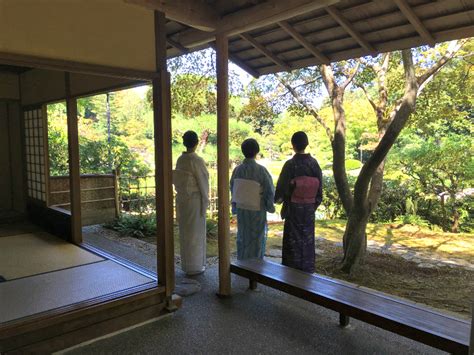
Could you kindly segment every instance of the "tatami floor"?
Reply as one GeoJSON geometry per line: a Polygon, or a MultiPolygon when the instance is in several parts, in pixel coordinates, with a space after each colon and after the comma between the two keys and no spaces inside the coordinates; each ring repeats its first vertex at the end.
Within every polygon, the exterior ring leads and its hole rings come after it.
{"type": "Polygon", "coordinates": [[[110,294],[146,284],[156,282],[151,278],[115,261],[107,259],[78,246],[72,244],[43,231],[36,226],[26,223],[20,224],[4,224],[0,226],[0,324],[20,319],[110,294]]]}

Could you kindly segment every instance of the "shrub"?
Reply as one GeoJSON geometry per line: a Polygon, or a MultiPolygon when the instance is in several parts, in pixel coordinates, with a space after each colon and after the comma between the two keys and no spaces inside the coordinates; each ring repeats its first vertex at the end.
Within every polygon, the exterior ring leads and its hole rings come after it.
{"type": "Polygon", "coordinates": [[[150,237],[156,235],[156,219],[155,214],[143,215],[131,215],[123,214],[111,223],[104,226],[110,229],[115,230],[125,235],[137,238],[141,238],[150,237]]]}

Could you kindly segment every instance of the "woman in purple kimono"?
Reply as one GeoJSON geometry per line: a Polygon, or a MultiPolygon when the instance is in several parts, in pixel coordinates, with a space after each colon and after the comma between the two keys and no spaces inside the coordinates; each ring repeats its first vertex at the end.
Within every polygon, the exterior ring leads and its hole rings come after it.
{"type": "Polygon", "coordinates": [[[315,212],[322,200],[322,171],[316,159],[305,153],[308,142],[308,137],[304,132],[300,131],[293,134],[291,141],[296,154],[284,164],[278,180],[275,195],[275,203],[283,203],[281,215],[285,221],[284,228],[282,258],[282,264],[306,272],[313,273],[315,269],[315,212]]]}

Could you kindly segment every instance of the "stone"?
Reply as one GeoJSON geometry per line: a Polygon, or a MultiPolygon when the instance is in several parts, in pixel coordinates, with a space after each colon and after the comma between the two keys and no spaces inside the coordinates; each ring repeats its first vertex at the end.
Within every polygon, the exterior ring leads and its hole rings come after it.
{"type": "Polygon", "coordinates": [[[191,279],[184,278],[178,281],[177,281],[175,286],[175,290],[174,292],[178,295],[182,297],[186,297],[196,293],[200,291],[201,290],[201,286],[199,282],[195,280],[191,279]]]}
{"type": "Polygon", "coordinates": [[[420,263],[416,266],[420,268],[432,269],[437,267],[436,265],[429,263],[420,263]]]}
{"type": "Polygon", "coordinates": [[[282,250],[276,249],[271,249],[266,252],[265,256],[277,258],[281,258],[282,256],[282,250]]]}

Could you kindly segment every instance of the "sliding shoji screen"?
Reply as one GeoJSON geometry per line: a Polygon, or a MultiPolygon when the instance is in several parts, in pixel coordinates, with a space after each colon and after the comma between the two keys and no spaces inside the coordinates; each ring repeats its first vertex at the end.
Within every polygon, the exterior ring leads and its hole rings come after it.
{"type": "Polygon", "coordinates": [[[47,157],[47,129],[45,113],[42,106],[34,109],[24,110],[25,149],[26,159],[26,172],[28,192],[28,197],[47,203],[47,178],[48,174],[47,157]]]}

